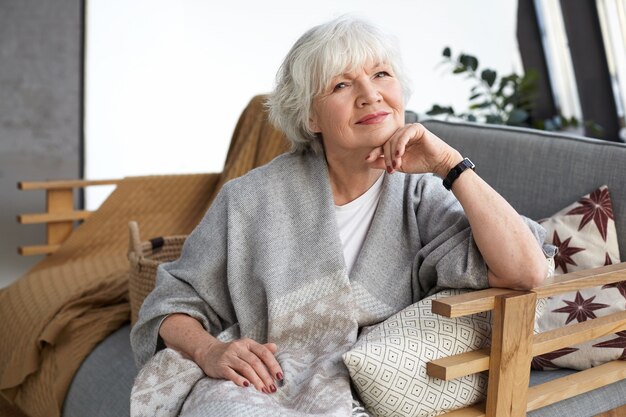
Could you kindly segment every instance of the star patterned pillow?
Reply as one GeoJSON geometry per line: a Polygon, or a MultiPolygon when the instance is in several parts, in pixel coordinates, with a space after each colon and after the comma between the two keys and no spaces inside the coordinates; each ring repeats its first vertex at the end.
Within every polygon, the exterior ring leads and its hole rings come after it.
{"type": "MultiPolygon", "coordinates": [[[[620,262],[620,258],[615,223],[608,186],[603,186],[550,217],[539,222],[547,231],[546,243],[553,244],[559,249],[554,259],[555,265],[555,275],[607,265],[620,262]]],[[[550,297],[543,314],[537,318],[536,327],[542,332],[617,312],[626,310],[626,281],[595,288],[591,288],[550,297]]],[[[585,369],[616,359],[626,359],[626,331],[624,331],[575,346],[565,348],[535,357],[532,362],[533,368],[539,370],[562,368],[585,369]]]]}

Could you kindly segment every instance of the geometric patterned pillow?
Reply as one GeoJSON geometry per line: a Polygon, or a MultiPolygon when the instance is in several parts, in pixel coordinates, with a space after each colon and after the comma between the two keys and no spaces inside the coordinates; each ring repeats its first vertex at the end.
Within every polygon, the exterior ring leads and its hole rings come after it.
{"type": "MultiPolygon", "coordinates": [[[[546,243],[555,245],[559,250],[554,258],[555,264],[555,275],[617,263],[620,259],[615,223],[609,191],[606,186],[602,186],[549,218],[539,222],[547,231],[546,243]]],[[[626,281],[617,283],[563,294],[549,298],[543,314],[536,321],[536,327],[542,332],[617,312],[626,310],[626,281]]],[[[616,359],[626,359],[626,331],[535,357],[532,362],[533,369],[542,370],[559,368],[586,369],[616,359]]]]}
{"type": "Polygon", "coordinates": [[[432,300],[463,293],[468,290],[445,290],[410,306],[365,331],[351,350],[343,355],[343,360],[349,371],[353,383],[365,407],[374,416],[434,416],[481,401],[486,395],[487,377],[483,374],[475,374],[449,381],[427,376],[426,364],[435,359],[482,348],[488,341],[491,331],[490,312],[455,318],[449,318],[431,313],[432,300]]]}

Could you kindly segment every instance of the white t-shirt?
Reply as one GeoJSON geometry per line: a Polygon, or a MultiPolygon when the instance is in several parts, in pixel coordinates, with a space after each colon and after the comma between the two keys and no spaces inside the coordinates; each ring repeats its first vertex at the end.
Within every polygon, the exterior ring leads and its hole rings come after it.
{"type": "Polygon", "coordinates": [[[382,190],[384,175],[381,175],[377,181],[362,195],[356,199],[344,205],[340,206],[335,205],[335,211],[344,253],[345,262],[348,269],[348,274],[350,274],[363,244],[376,210],[382,190]]]}

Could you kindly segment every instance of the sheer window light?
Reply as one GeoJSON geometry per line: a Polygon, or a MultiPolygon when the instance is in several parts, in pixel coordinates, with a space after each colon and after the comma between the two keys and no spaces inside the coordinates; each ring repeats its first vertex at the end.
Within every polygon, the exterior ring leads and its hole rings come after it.
{"type": "Polygon", "coordinates": [[[560,4],[558,0],[535,0],[535,6],[549,73],[555,102],[558,111],[565,117],[575,117],[582,121],[582,112],[566,33],[560,4]]]}
{"type": "Polygon", "coordinates": [[[619,135],[622,141],[626,141],[626,123],[625,119],[626,97],[626,1],[612,0],[597,0],[596,5],[598,12],[604,45],[607,58],[613,93],[621,127],[619,135]]]}

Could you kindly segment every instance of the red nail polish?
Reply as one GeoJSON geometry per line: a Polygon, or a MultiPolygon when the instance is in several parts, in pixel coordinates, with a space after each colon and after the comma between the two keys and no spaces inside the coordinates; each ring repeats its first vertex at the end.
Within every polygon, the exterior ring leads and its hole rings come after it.
{"type": "Polygon", "coordinates": [[[399,155],[400,157],[400,152],[398,149],[395,154],[397,158],[399,155]]]}
{"type": "Polygon", "coordinates": [[[277,390],[276,386],[272,384],[270,387],[270,391],[273,393],[275,393],[277,390]]]}
{"type": "Polygon", "coordinates": [[[392,170],[393,169],[389,166],[387,166],[387,172],[391,174],[392,170]]]}
{"type": "Polygon", "coordinates": [[[282,380],[283,378],[283,376],[282,372],[278,372],[276,376],[278,380],[282,380]]]}
{"type": "Polygon", "coordinates": [[[249,387],[249,382],[248,381],[244,381],[243,384],[245,387],[249,387]]]}
{"type": "Polygon", "coordinates": [[[392,167],[395,168],[396,168],[396,164],[397,165],[395,160],[393,161],[392,162],[392,167]]]}

